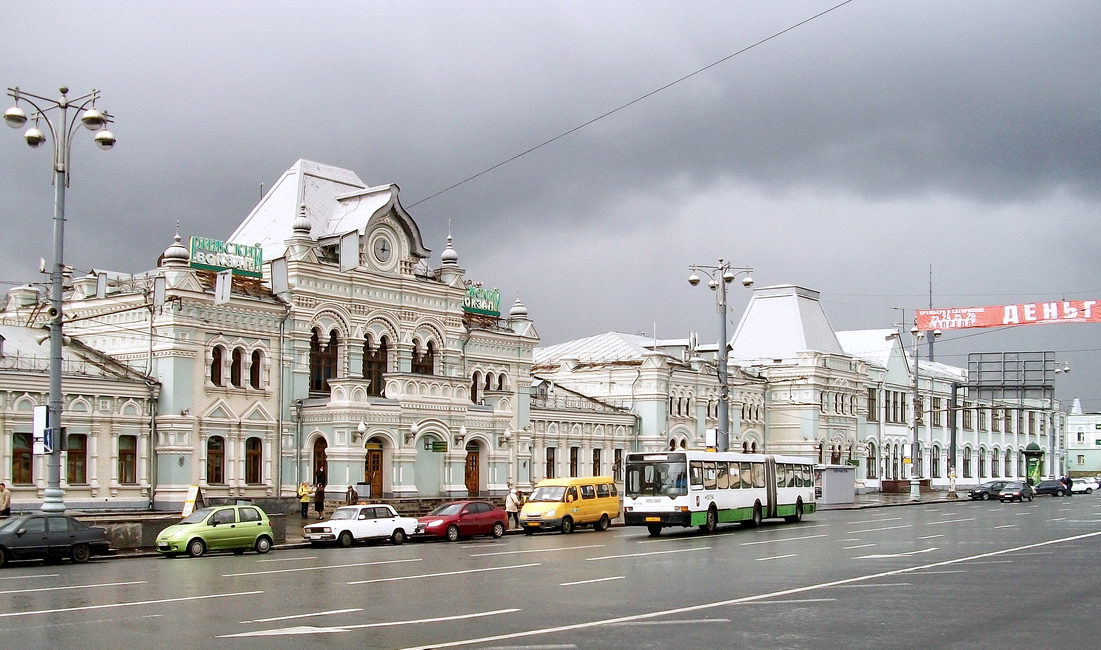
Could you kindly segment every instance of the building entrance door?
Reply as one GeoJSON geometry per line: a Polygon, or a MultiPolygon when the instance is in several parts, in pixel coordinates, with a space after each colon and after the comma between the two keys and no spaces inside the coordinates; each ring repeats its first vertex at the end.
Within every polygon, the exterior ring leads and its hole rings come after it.
{"type": "Polygon", "coordinates": [[[383,453],[381,449],[368,449],[365,462],[365,477],[364,481],[370,486],[370,495],[359,495],[363,498],[368,498],[376,500],[382,497],[383,473],[383,453]]]}
{"type": "Polygon", "coordinates": [[[465,467],[465,484],[468,491],[468,495],[473,497],[479,495],[479,452],[476,446],[473,449],[468,446],[465,467]]]}
{"type": "Polygon", "coordinates": [[[319,436],[315,441],[313,447],[313,480],[314,484],[327,485],[327,443],[325,439],[319,436]]]}

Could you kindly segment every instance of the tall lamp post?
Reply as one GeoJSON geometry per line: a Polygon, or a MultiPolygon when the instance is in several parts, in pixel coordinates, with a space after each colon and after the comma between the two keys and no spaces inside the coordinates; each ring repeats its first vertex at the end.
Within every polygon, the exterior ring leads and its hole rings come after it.
{"type": "Polygon", "coordinates": [[[753,280],[749,274],[753,271],[752,267],[734,267],[720,257],[717,266],[697,265],[690,265],[692,273],[688,280],[690,286],[696,286],[702,281],[697,272],[702,272],[709,277],[708,287],[716,292],[717,310],[720,316],[718,371],[718,379],[720,387],[720,398],[718,408],[718,428],[716,434],[716,449],[721,452],[729,450],[729,410],[728,397],[729,391],[727,365],[728,352],[727,321],[728,310],[727,299],[727,287],[738,275],[745,274],[741,284],[747,288],[752,286],[753,280]]]}
{"type": "Polygon", "coordinates": [[[31,119],[35,125],[26,130],[23,136],[29,146],[36,149],[46,141],[46,135],[38,126],[44,122],[48,129],[53,145],[53,183],[55,188],[51,306],[49,310],[50,353],[48,423],[47,441],[50,445],[46,488],[42,510],[48,512],[64,512],[63,492],[60,487],[62,442],[61,437],[62,391],[62,296],[65,205],[65,191],[69,182],[69,167],[72,138],[81,124],[94,132],[93,141],[104,150],[114,147],[115,136],[105,127],[113,121],[111,115],[94,107],[100,92],[95,90],[71,100],[67,97],[68,87],[59,88],[61,98],[56,100],[24,92],[17,87],[8,89],[8,94],[15,99],[16,104],[5,112],[4,121],[13,128],[21,128],[31,119]],[[36,109],[29,116],[19,106],[21,100],[36,109]],[[56,115],[52,121],[48,113],[57,110],[56,115]],[[68,113],[70,107],[75,109],[71,118],[68,113]]]}
{"type": "MultiPolygon", "coordinates": [[[[1057,458],[1057,419],[1055,409],[1054,392],[1054,386],[1053,384],[1049,395],[1050,411],[1050,429],[1049,439],[1051,450],[1051,455],[1052,479],[1057,479],[1062,475],[1069,475],[1069,468],[1062,458],[1057,458]]],[[[1069,364],[1065,363],[1055,362],[1054,374],[1068,374],[1071,370],[1069,364]]],[[[1066,457],[1066,442],[1064,439],[1063,446],[1063,457],[1066,457]]]]}

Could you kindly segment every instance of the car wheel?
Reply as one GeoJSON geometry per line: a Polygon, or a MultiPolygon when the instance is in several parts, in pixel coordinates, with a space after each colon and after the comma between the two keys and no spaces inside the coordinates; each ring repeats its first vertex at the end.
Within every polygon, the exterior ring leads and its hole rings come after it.
{"type": "Polygon", "coordinates": [[[984,493],[986,492],[982,493],[981,499],[985,501],[985,500],[989,500],[991,497],[989,493],[984,493]]]}
{"type": "Polygon", "coordinates": [[[1055,495],[1056,497],[1060,497],[1064,496],[1064,494],[1063,490],[1060,489],[1055,491],[1055,495]]]}
{"type": "Polygon", "coordinates": [[[272,548],[272,541],[267,535],[263,535],[257,539],[254,545],[254,550],[259,554],[266,554],[272,548]]]}
{"type": "Polygon", "coordinates": [[[607,515],[603,514],[600,519],[594,525],[594,530],[599,531],[603,531],[608,529],[610,525],[610,521],[607,515]]]}
{"type": "Polygon", "coordinates": [[[450,525],[446,530],[445,534],[447,541],[452,542],[458,541],[460,536],[458,527],[455,525],[450,525]]]}
{"type": "Polygon", "coordinates": [[[1085,493],[1088,494],[1092,494],[1093,490],[1092,488],[1086,488],[1085,493]]]}
{"type": "Polygon", "coordinates": [[[6,555],[3,549],[0,549],[0,568],[2,568],[6,562],[6,555]]]}
{"type": "Polygon", "coordinates": [[[338,539],[339,545],[343,548],[347,548],[353,545],[354,540],[352,534],[348,531],[343,531],[340,535],[338,539]]]}
{"type": "Polygon", "coordinates": [[[495,538],[500,538],[504,536],[505,530],[504,525],[500,522],[495,522],[492,529],[492,536],[495,538]]]}
{"type": "Polygon", "coordinates": [[[717,512],[713,507],[708,509],[705,516],[705,523],[699,527],[701,531],[706,534],[714,533],[717,523],[717,512]]]}
{"type": "Polygon", "coordinates": [[[1027,499],[1030,503],[1033,499],[1033,498],[1030,494],[1027,498],[1027,499]]]}
{"type": "Polygon", "coordinates": [[[404,530],[400,528],[394,530],[390,538],[391,543],[395,545],[399,545],[403,544],[406,540],[406,534],[404,530]]]}
{"type": "Polygon", "coordinates": [[[206,549],[205,542],[201,539],[197,538],[190,541],[188,545],[188,554],[192,557],[200,557],[205,553],[206,549]]]}
{"type": "Polygon", "coordinates": [[[562,521],[561,526],[561,532],[564,534],[570,534],[573,532],[574,528],[573,520],[569,517],[565,517],[562,521]]]}
{"type": "Polygon", "coordinates": [[[647,528],[650,536],[655,537],[659,536],[661,532],[662,528],[660,525],[648,525],[647,528]]]}

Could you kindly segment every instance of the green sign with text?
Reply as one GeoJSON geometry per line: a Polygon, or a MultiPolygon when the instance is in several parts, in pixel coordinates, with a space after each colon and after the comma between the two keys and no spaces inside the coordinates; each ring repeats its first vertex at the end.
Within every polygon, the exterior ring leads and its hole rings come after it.
{"type": "Polygon", "coordinates": [[[496,288],[491,289],[475,286],[468,286],[467,293],[462,305],[464,312],[469,313],[498,317],[500,316],[500,291],[496,288]]]}
{"type": "Polygon", "coordinates": [[[190,266],[193,268],[216,271],[231,269],[234,273],[239,275],[258,278],[262,276],[262,250],[260,246],[249,246],[202,237],[190,237],[190,266]]]}

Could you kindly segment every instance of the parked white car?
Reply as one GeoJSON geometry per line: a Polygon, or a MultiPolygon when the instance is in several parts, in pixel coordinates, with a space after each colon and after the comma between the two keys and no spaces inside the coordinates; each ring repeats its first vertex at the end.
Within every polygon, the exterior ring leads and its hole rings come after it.
{"type": "Polygon", "coordinates": [[[1076,494],[1083,493],[1090,494],[1101,486],[1092,478],[1086,477],[1088,478],[1076,478],[1072,479],[1072,492],[1076,494]]]}
{"type": "Polygon", "coordinates": [[[395,545],[402,543],[415,532],[418,522],[416,518],[399,516],[390,505],[382,504],[339,506],[328,520],[308,525],[303,530],[305,539],[315,546],[336,543],[343,547],[348,547],[358,541],[389,539],[395,545]]]}

